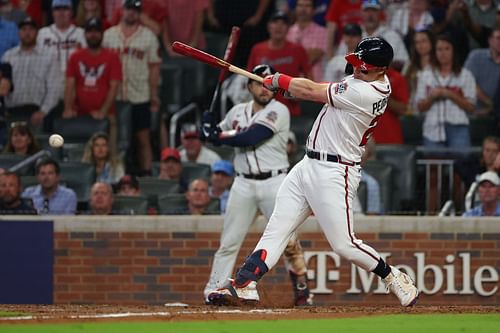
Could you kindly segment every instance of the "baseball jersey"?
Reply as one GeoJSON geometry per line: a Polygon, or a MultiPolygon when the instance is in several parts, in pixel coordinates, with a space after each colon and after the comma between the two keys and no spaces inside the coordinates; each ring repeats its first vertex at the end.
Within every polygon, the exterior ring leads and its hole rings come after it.
{"type": "Polygon", "coordinates": [[[122,33],[120,24],[105,31],[103,41],[103,46],[117,51],[121,57],[123,79],[121,87],[119,91],[117,99],[123,101],[127,101],[135,104],[148,102],[150,100],[149,69],[149,64],[158,63],[162,62],[159,56],[159,44],[157,38],[151,30],[143,26],[139,26],[137,30],[131,36],[127,37],[122,33]]]}
{"type": "MultiPolygon", "coordinates": [[[[415,98],[417,103],[422,100],[428,97],[431,90],[438,87],[445,87],[459,93],[474,105],[476,101],[476,83],[474,78],[469,70],[462,68],[461,72],[457,75],[452,73],[447,77],[443,77],[438,70],[428,69],[422,72],[418,82],[415,98]]],[[[449,99],[443,99],[434,102],[426,113],[423,125],[423,136],[428,139],[437,142],[441,142],[446,141],[446,134],[444,128],[445,123],[456,125],[469,125],[469,120],[465,111],[449,99]]]]}
{"type": "Polygon", "coordinates": [[[351,75],[337,83],[330,83],[327,90],[328,103],[324,105],[314,123],[306,143],[307,149],[322,153],[341,156],[342,160],[350,162],[360,162],[366,143],[371,136],[380,118],[384,112],[391,92],[391,86],[386,75],[383,81],[366,82],[355,78],[351,75]]]}
{"type": "Polygon", "coordinates": [[[243,147],[235,148],[234,166],[236,173],[255,174],[277,170],[287,169],[289,165],[286,152],[286,148],[288,137],[288,133],[290,126],[290,115],[286,106],[280,102],[273,99],[262,109],[252,115],[253,101],[246,103],[239,104],[233,107],[219,125],[223,131],[235,130],[239,132],[248,128],[254,124],[263,125],[270,129],[274,134],[271,138],[254,147],[243,147]]]}
{"type": "Polygon", "coordinates": [[[70,25],[70,27],[64,31],[59,30],[53,23],[52,25],[42,28],[38,33],[37,40],[37,44],[45,50],[43,51],[49,51],[55,56],[60,64],[62,73],[66,73],[67,63],[71,55],[79,48],[87,47],[83,29],[74,25],[70,25]]]}
{"type": "MultiPolygon", "coordinates": [[[[93,54],[87,49],[82,49],[75,52],[70,58],[67,69],[66,76],[75,79],[76,96],[76,108],[79,115],[88,114],[92,111],[100,109],[106,98],[110,88],[111,81],[121,81],[122,77],[121,66],[119,58],[117,54],[107,49],[101,49],[98,54],[93,54]]],[[[115,109],[113,104],[110,108],[109,113],[113,114],[115,109]]]]}

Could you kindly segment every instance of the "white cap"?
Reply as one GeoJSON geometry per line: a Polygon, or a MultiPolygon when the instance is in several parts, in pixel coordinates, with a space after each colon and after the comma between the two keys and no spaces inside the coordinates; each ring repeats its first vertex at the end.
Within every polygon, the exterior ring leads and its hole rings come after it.
{"type": "Polygon", "coordinates": [[[497,186],[499,186],[500,184],[500,179],[496,172],[491,171],[487,171],[487,172],[482,173],[477,180],[479,184],[480,184],[485,181],[488,181],[497,186]]]}

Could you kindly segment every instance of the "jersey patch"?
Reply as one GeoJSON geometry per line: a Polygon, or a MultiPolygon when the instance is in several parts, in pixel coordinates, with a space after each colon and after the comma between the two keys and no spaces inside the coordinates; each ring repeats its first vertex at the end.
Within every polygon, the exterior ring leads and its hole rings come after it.
{"type": "Polygon", "coordinates": [[[273,123],[276,123],[276,121],[278,117],[277,113],[275,111],[271,111],[266,115],[266,119],[273,123]]]}
{"type": "Polygon", "coordinates": [[[337,83],[335,87],[334,92],[337,96],[337,94],[341,94],[343,93],[347,90],[348,86],[347,82],[343,81],[337,83]]]}

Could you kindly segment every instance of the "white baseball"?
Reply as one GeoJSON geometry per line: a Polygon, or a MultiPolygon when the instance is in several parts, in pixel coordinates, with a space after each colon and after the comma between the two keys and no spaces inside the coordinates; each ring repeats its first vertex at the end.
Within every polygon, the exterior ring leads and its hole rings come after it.
{"type": "Polygon", "coordinates": [[[49,143],[51,147],[58,148],[64,145],[64,140],[62,136],[58,134],[52,134],[49,138],[49,143]]]}

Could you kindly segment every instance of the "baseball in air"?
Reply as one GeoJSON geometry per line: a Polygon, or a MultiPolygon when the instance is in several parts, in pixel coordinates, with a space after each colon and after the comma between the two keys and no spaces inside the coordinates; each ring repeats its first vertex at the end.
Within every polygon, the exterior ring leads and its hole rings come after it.
{"type": "Polygon", "coordinates": [[[64,142],[64,140],[62,136],[58,134],[52,134],[49,138],[49,143],[51,147],[56,148],[63,146],[64,142]]]}

